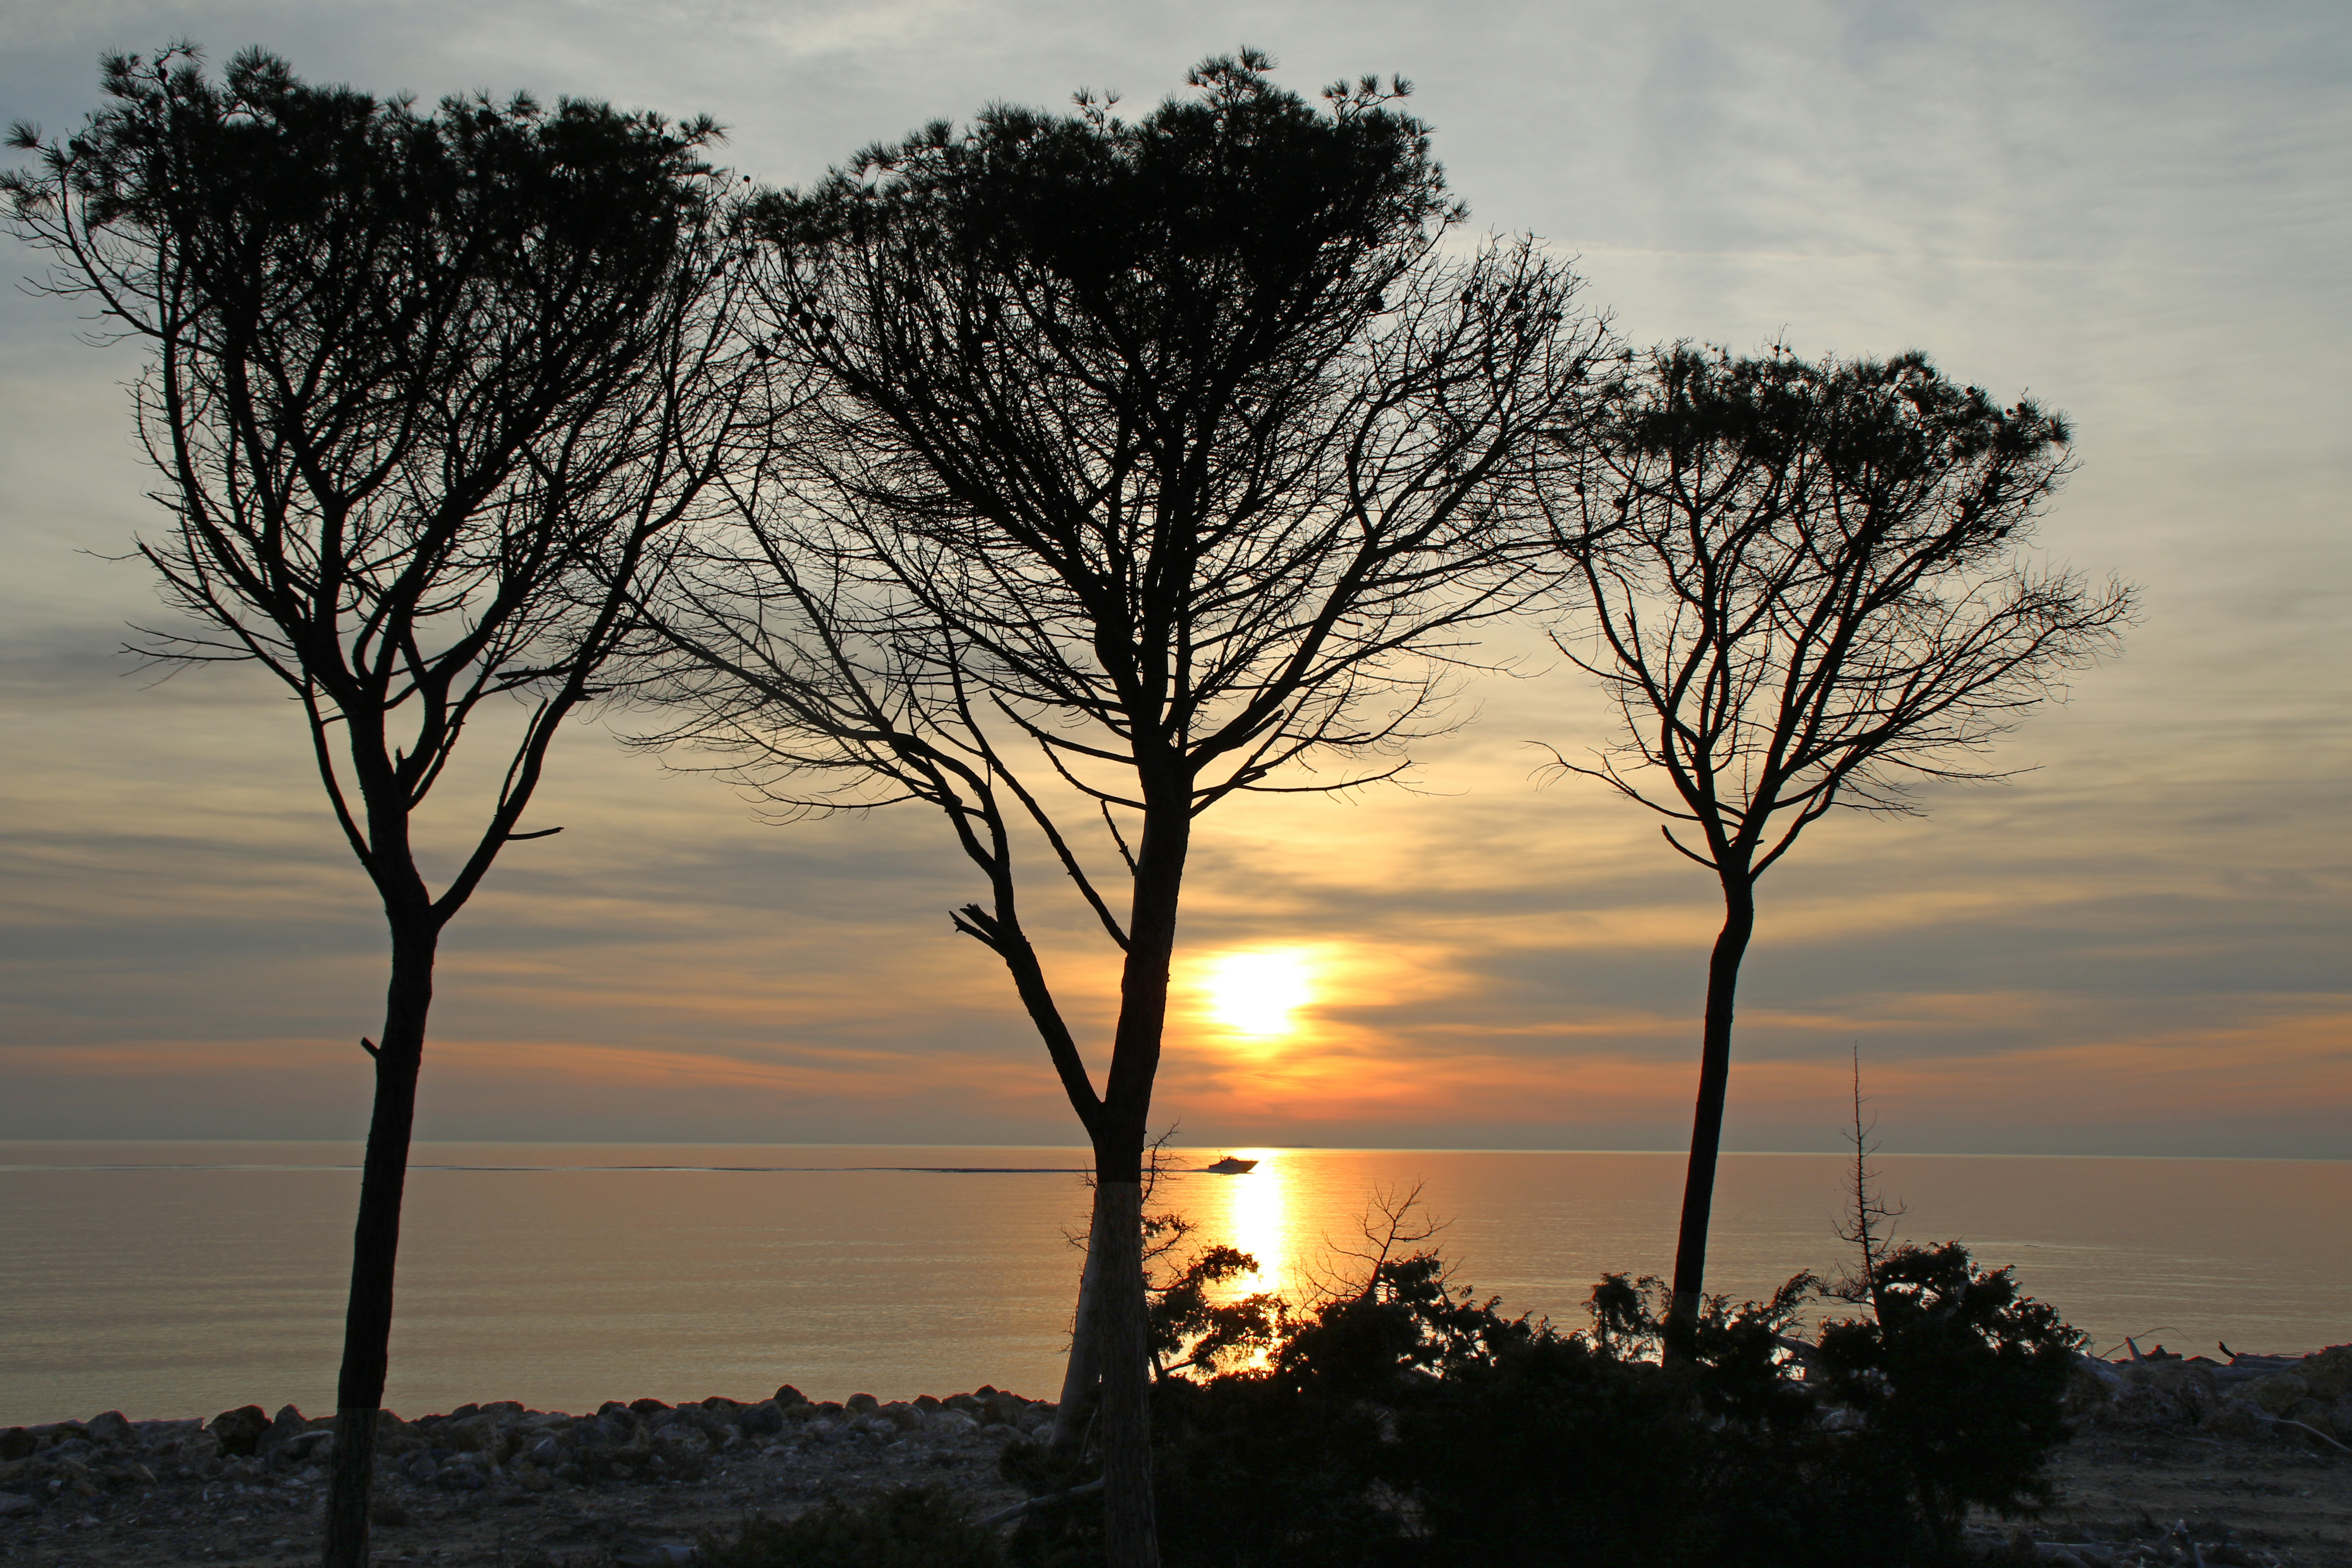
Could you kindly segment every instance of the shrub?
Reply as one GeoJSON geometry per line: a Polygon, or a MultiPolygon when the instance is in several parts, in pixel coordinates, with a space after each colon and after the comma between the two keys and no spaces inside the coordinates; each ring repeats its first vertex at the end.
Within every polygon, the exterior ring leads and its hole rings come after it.
{"type": "Polygon", "coordinates": [[[1955,1242],[1930,1247],[1903,1245],[1877,1262],[1866,1293],[1873,1310],[1869,1317],[1824,1324],[1815,1359],[1825,1373],[1825,1395],[1857,1415],[1883,1461],[1897,1465],[1930,1537],[1943,1547],[1954,1544],[1971,1503],[2010,1514],[2048,1500],[2044,1466],[2051,1451],[2069,1435],[2063,1408],[2081,1338],[2050,1306],[2021,1295],[2011,1269],[1984,1270],[1955,1242]]]}
{"type": "Polygon", "coordinates": [[[749,1519],[730,1535],[717,1532],[702,1537],[700,1560],[713,1568],[1004,1568],[1007,1560],[996,1533],[968,1521],[958,1500],[937,1488],[897,1489],[854,1505],[828,1502],[790,1521],[749,1519]]]}
{"type": "MultiPolygon", "coordinates": [[[[1592,1292],[1590,1330],[1567,1334],[1451,1286],[1435,1254],[1379,1260],[1362,1289],[1278,1323],[1255,1365],[1156,1386],[1154,1415],[1161,1545],[1170,1568],[1228,1568],[1280,1561],[1287,1568],[1423,1568],[1502,1562],[1534,1568],[1628,1563],[1761,1568],[1825,1560],[1938,1563],[1954,1553],[1959,1518],[1971,1502],[2011,1511],[2042,1496],[2042,1465],[2066,1430],[2058,1415],[2074,1336],[2049,1308],[2019,1296],[2008,1270],[1983,1272],[1956,1247],[1893,1249],[1877,1270],[1885,1319],[1832,1324],[1817,1346],[1790,1336],[1818,1282],[1799,1275],[1764,1304],[1710,1301],[1696,1326],[1665,1355],[1657,1283],[1607,1276],[1592,1292]],[[1795,1375],[1798,1352],[1818,1369],[1810,1380],[1795,1375]]],[[[1031,1515],[1013,1540],[1017,1561],[1060,1568],[1100,1561],[1098,1510],[1074,1500],[1031,1515]]],[[[1086,1479],[1083,1463],[1024,1447],[1007,1452],[1006,1474],[1039,1495],[1086,1479]]]]}

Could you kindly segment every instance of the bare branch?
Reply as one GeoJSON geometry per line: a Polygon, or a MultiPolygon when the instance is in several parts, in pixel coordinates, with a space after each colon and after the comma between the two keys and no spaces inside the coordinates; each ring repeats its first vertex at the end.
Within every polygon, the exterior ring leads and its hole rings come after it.
{"type": "Polygon", "coordinates": [[[2110,649],[2132,612],[2128,589],[2021,565],[2013,553],[2070,468],[2063,422],[2028,403],[2000,409],[1979,391],[1946,383],[1922,358],[1811,365],[1782,354],[1748,361],[1679,348],[1657,353],[1614,384],[1601,437],[1572,454],[1549,509],[1554,544],[1582,581],[1596,656],[1555,635],[1555,646],[1612,692],[1626,723],[1616,752],[1583,772],[1662,815],[1696,823],[1708,837],[1708,856],[1675,847],[1731,878],[1753,880],[1831,808],[1911,813],[1910,780],[2011,777],[1970,761],[2060,688],[2061,677],[2110,649]],[[1628,780],[1615,758],[1665,776],[1679,805],[1672,809],[1628,780]]]}

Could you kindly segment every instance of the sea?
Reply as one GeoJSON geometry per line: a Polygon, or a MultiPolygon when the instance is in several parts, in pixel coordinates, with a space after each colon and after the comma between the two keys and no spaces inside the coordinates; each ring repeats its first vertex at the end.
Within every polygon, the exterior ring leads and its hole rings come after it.
{"type": "MultiPolygon", "coordinates": [[[[1088,1203],[1083,1151],[1067,1148],[418,1143],[407,1185],[388,1406],[408,1417],[499,1399],[577,1413],[611,1399],[763,1398],[788,1383],[813,1398],[942,1396],[987,1385],[1048,1399],[1058,1392],[1088,1203]]],[[[358,1173],[354,1143],[0,1142],[0,1426],[122,1412],[133,1418],[206,1416],[245,1404],[331,1411],[358,1173]]],[[[2352,1162],[1888,1155],[1874,1161],[1900,1235],[1923,1243],[1958,1239],[2084,1330],[2093,1346],[2298,1352],[2352,1339],[2352,1162]]],[[[1259,1261],[1246,1285],[1304,1305],[1360,1278],[1391,1211],[1449,1260],[1455,1282],[1518,1312],[1577,1328],[1600,1275],[1668,1272],[1684,1164],[1675,1153],[1268,1148],[1170,1151],[1150,1205],[1190,1226],[1181,1248],[1230,1243],[1259,1261]],[[1245,1175],[1198,1170],[1225,1153],[1257,1162],[1245,1175]]],[[[1833,1274],[1852,1251],[1836,1235],[1853,1176],[1850,1156],[1735,1153],[1722,1159],[1707,1286],[1736,1300],[1760,1298],[1798,1270],[1833,1274]]]]}

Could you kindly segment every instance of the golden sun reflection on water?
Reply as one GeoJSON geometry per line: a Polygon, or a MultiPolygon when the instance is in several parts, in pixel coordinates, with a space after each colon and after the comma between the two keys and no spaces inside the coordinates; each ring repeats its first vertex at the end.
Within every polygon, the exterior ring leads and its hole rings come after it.
{"type": "Polygon", "coordinates": [[[1239,1157],[1257,1160],[1256,1169],[1244,1174],[1217,1178],[1229,1191],[1226,1224],[1232,1245],[1257,1259],[1257,1270],[1234,1282],[1234,1294],[1285,1293],[1287,1258],[1292,1247],[1289,1214],[1282,1160],[1271,1150],[1237,1151],[1239,1157]]]}

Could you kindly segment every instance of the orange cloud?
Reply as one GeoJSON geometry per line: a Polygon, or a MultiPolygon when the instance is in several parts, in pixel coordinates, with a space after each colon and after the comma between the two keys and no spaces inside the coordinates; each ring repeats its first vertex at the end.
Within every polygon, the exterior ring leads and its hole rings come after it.
{"type": "MultiPolygon", "coordinates": [[[[1575,1048],[1579,1037],[1624,1037],[1633,1020],[1613,1019],[1542,1031],[1563,1047],[1549,1055],[1388,1050],[1371,1031],[1303,1036],[1247,1061],[1171,1051],[1161,1101],[1204,1117],[1304,1125],[1373,1121],[1655,1122],[1687,1114],[1693,1087],[1694,1059],[1575,1048]]],[[[2305,1110],[2352,1110],[2352,1016],[2321,1014],[2227,1027],[2186,1028],[2091,1043],[2027,1047],[1969,1057],[1865,1059],[1864,1090],[1882,1112],[1929,1124],[1955,1118],[2093,1124],[2263,1112],[2292,1096],[2305,1110]]],[[[1834,1127],[1853,1089],[1849,1062],[1835,1058],[1735,1060],[1731,1093],[1739,1110],[1753,1117],[1803,1119],[1834,1127]]],[[[1691,1034],[1689,1020],[1641,1020],[1655,1034],[1691,1034]]]]}

